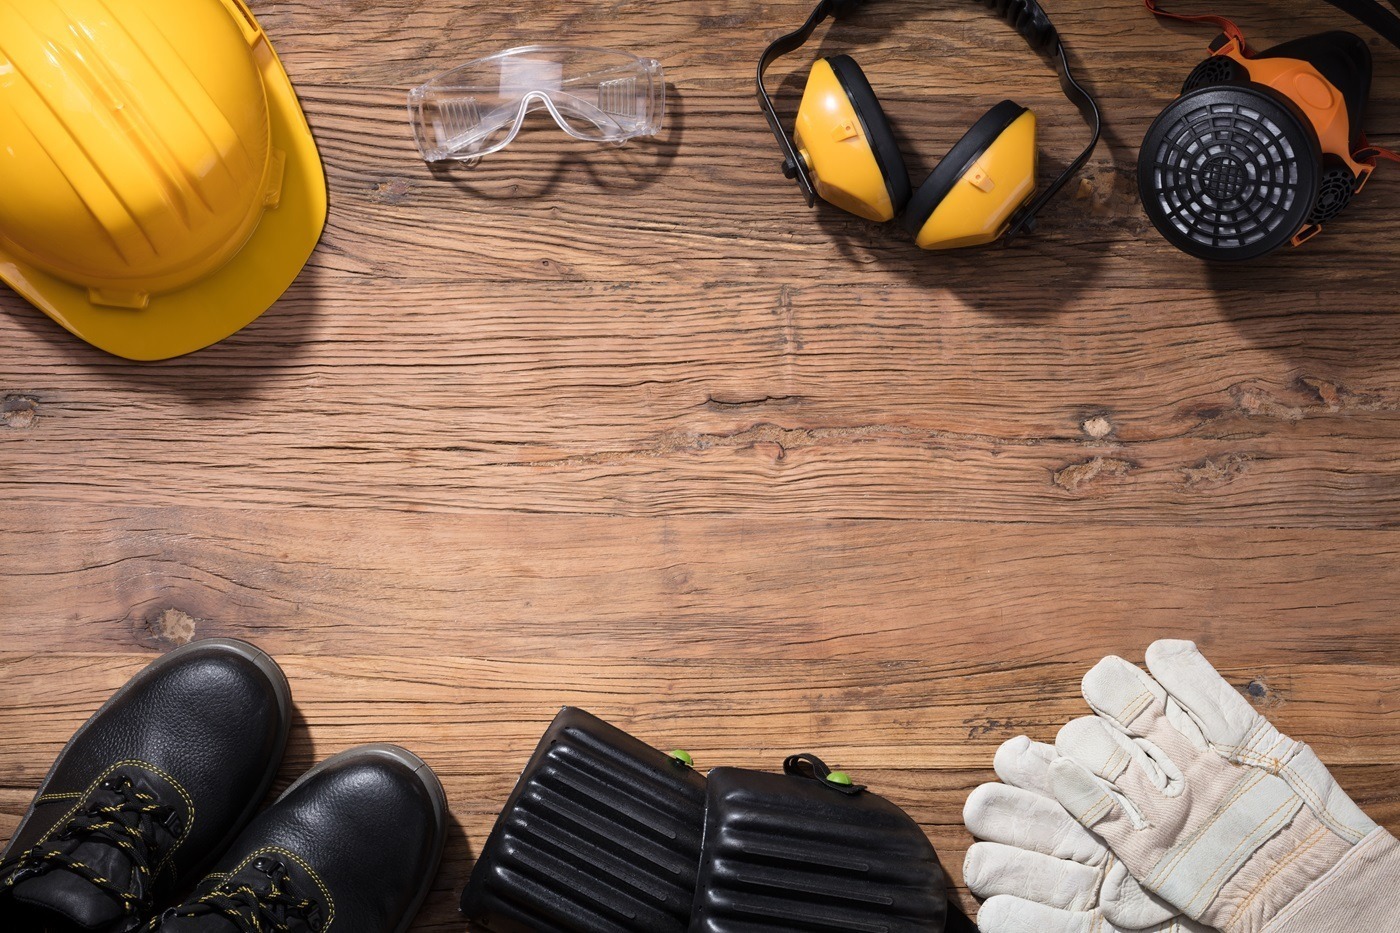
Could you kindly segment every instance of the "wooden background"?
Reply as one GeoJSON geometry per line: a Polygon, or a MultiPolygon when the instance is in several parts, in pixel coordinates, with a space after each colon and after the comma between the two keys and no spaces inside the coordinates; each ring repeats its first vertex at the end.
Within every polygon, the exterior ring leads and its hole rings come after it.
{"type": "MultiPolygon", "coordinates": [[[[1311,742],[1369,813],[1400,830],[1400,530],[1400,171],[1382,170],[1355,206],[1314,243],[1242,268],[1208,268],[1167,247],[1143,218],[1132,179],[1138,141],[1213,35],[1157,24],[1131,0],[1055,0],[1049,5],[1108,121],[1087,177],[1011,250],[921,255],[899,231],[800,203],[752,99],[752,67],[764,43],[804,19],[809,3],[267,0],[254,5],[297,84],[329,170],[332,209],[324,242],[287,298],[242,334],[188,358],[152,365],[125,363],[81,344],[7,291],[0,295],[0,626],[0,839],[7,835],[69,732],[154,653],[198,635],[249,637],[282,660],[300,713],[281,784],[327,754],[364,741],[399,741],[424,755],[443,776],[457,820],[447,859],[418,930],[460,930],[454,901],[496,812],[544,726],[562,704],[580,704],[663,748],[688,747],[701,765],[776,767],[788,752],[814,749],[909,809],[927,829],[955,881],[967,843],[959,810],[1002,740],[1022,732],[1046,740],[1082,709],[1077,680],[1105,652],[1138,659],[1154,637],[1191,637],[1289,733],[1311,742]],[[476,168],[433,172],[417,158],[405,119],[404,92],[441,69],[512,45],[555,40],[633,50],[663,59],[671,87],[665,136],[621,150],[597,150],[541,128],[476,168]]],[[[857,52],[923,171],[987,107],[1009,93],[1041,112],[1046,165],[1064,164],[1085,132],[1048,67],[979,5],[900,3],[868,10],[775,71],[789,113],[817,50],[857,52]]],[[[1347,22],[1318,0],[1229,4],[1260,46],[1347,22]]],[[[1400,145],[1400,52],[1378,46],[1372,137],[1400,145]]]]}

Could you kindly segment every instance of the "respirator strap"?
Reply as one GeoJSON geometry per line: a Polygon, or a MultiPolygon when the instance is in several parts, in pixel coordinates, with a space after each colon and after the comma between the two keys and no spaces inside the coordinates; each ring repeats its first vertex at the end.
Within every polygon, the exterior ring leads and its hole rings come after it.
{"type": "Polygon", "coordinates": [[[1381,147],[1365,144],[1362,149],[1353,154],[1353,158],[1360,162],[1373,164],[1377,160],[1381,159],[1400,163],[1400,153],[1381,147]]]}
{"type": "Polygon", "coordinates": [[[1236,41],[1242,49],[1246,47],[1245,38],[1241,29],[1232,21],[1222,16],[1211,14],[1190,15],[1173,13],[1161,9],[1156,0],[1144,0],[1145,7],[1155,15],[1162,18],[1191,23],[1206,23],[1216,26],[1230,39],[1236,41]]]}
{"type": "MultiPolygon", "coordinates": [[[[1325,0],[1331,5],[1341,10],[1368,27],[1400,49],[1400,18],[1375,0],[1325,0]]],[[[1160,8],[1157,0],[1143,0],[1147,9],[1159,17],[1181,21],[1209,23],[1218,27],[1231,39],[1237,40],[1244,49],[1244,36],[1238,26],[1227,18],[1212,14],[1190,15],[1171,13],[1160,8]]]]}
{"type": "Polygon", "coordinates": [[[1393,45],[1400,49],[1400,18],[1374,0],[1326,0],[1330,4],[1347,13],[1355,19],[1369,27],[1393,45]]]}

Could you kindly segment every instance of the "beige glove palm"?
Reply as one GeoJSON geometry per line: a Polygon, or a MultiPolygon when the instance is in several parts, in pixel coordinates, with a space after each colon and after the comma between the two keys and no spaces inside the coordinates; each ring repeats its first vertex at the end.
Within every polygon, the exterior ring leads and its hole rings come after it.
{"type": "Polygon", "coordinates": [[[968,831],[981,840],[971,847],[964,863],[964,879],[971,891],[985,900],[976,919],[981,933],[1209,933],[1208,929],[1180,916],[1178,910],[1145,893],[1124,867],[1096,837],[1077,823],[1052,796],[1049,784],[1050,766],[1057,756],[1054,748],[1019,736],[999,747],[994,766],[1003,783],[983,784],[970,795],[963,812],[968,831]]]}
{"type": "Polygon", "coordinates": [[[1349,933],[1360,930],[1400,930],[1400,901],[1393,893],[1400,882],[1400,843],[1364,815],[1307,746],[1281,735],[1240,696],[1189,642],[1167,641],[1152,645],[1146,655],[1151,677],[1119,657],[1106,658],[1084,677],[1084,695],[1098,716],[1073,721],[1061,730],[1056,746],[1061,758],[1051,766],[1051,790],[1070,813],[1100,836],[1145,887],[1192,918],[1229,933],[1349,933]]]}

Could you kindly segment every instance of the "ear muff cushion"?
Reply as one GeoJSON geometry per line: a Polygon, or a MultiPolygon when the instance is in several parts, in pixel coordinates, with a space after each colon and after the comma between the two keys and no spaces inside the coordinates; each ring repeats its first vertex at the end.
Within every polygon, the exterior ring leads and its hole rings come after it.
{"type": "Polygon", "coordinates": [[[901,222],[904,229],[912,235],[917,235],[960,178],[964,176],[978,158],[1025,112],[1026,108],[1005,99],[982,116],[953,147],[914,194],[910,200],[901,222]]]}
{"type": "Polygon", "coordinates": [[[860,66],[848,55],[835,55],[826,59],[845,90],[858,117],[884,179],[894,209],[897,214],[904,209],[910,198],[911,186],[906,165],[884,111],[872,87],[860,66]]]}

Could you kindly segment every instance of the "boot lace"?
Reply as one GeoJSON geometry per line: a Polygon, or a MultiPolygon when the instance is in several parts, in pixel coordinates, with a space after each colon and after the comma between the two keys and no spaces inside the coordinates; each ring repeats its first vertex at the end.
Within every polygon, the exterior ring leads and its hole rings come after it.
{"type": "Polygon", "coordinates": [[[264,856],[256,859],[251,866],[254,871],[232,876],[195,900],[168,910],[151,922],[149,929],[155,932],[166,920],[214,914],[229,920],[243,933],[299,933],[318,930],[320,926],[320,903],[297,892],[283,862],[264,856]]]}
{"type": "Polygon", "coordinates": [[[175,808],[160,803],[155,796],[136,787],[128,775],[117,773],[103,782],[99,789],[110,792],[101,799],[93,799],[58,832],[22,853],[0,864],[0,888],[8,889],[27,879],[57,870],[64,870],[83,878],[118,901],[126,915],[148,911],[152,898],[152,857],[162,843],[155,830],[162,827],[169,841],[179,837],[180,823],[175,808]],[[100,841],[123,852],[133,867],[130,886],[121,885],[73,854],[84,842],[100,841]]]}

